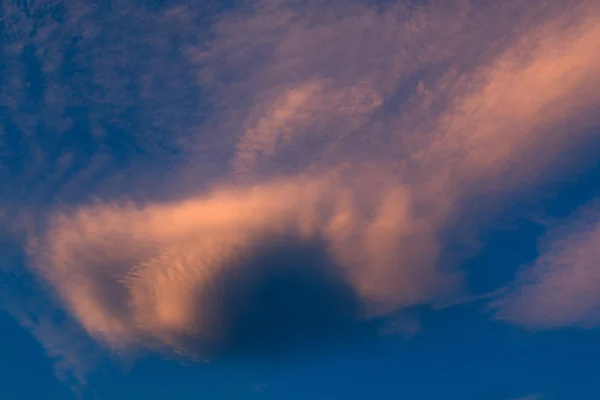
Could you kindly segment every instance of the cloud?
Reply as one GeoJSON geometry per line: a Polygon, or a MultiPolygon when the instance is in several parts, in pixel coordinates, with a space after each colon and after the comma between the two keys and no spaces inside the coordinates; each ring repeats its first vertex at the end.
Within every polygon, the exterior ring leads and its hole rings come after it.
{"type": "MultiPolygon", "coordinates": [[[[519,177],[532,179],[529,174],[538,173],[537,167],[547,165],[548,161],[566,142],[575,143],[580,139],[569,136],[566,132],[576,123],[583,125],[595,117],[593,110],[600,97],[588,88],[600,85],[600,75],[597,70],[600,60],[598,53],[600,46],[600,28],[593,9],[590,15],[579,16],[577,22],[573,23],[571,15],[543,24],[522,35],[510,48],[474,74],[470,82],[477,82],[475,91],[468,91],[450,106],[447,114],[442,116],[443,126],[443,148],[463,147],[459,150],[465,158],[464,168],[471,174],[491,174],[510,170],[509,164],[517,164],[519,177]],[[529,158],[526,165],[519,165],[519,160],[530,153],[535,159],[529,158]],[[557,129],[554,125],[569,123],[557,129]]],[[[583,7],[577,12],[585,12],[587,8],[583,7]]]]}
{"type": "MultiPolygon", "coordinates": [[[[82,192],[115,196],[132,194],[127,183],[133,175],[140,181],[150,168],[160,175],[174,162],[174,155],[185,153],[187,138],[197,133],[197,127],[205,117],[199,86],[194,83],[195,71],[185,54],[173,48],[185,44],[190,33],[199,34],[203,28],[192,27],[184,12],[157,10],[127,2],[118,10],[99,6],[93,2],[64,0],[47,3],[6,4],[2,9],[6,32],[3,39],[0,134],[0,180],[12,189],[0,194],[0,202],[6,207],[30,208],[45,207],[49,197],[65,202],[77,203],[88,199],[82,192]],[[153,163],[160,160],[160,167],[153,163]]],[[[206,7],[220,8],[215,1],[209,0],[189,9],[197,11],[206,7]]]]}
{"type": "MultiPolygon", "coordinates": [[[[296,152],[304,150],[296,145],[303,140],[314,143],[326,143],[331,139],[322,134],[323,125],[339,129],[340,133],[356,129],[362,125],[382,103],[378,93],[367,85],[354,85],[350,87],[336,90],[326,81],[315,80],[286,89],[271,102],[255,111],[256,116],[251,114],[245,124],[247,127],[237,146],[237,152],[232,164],[234,172],[238,174],[246,174],[266,169],[261,163],[282,155],[290,147],[296,152]],[[305,137],[309,135],[317,137],[305,137]]],[[[273,162],[266,164],[273,166],[273,162]]]]}
{"type": "Polygon", "coordinates": [[[31,271],[23,268],[27,255],[23,248],[23,240],[22,233],[15,235],[15,226],[14,221],[0,219],[0,224],[3,228],[0,237],[0,312],[6,312],[19,324],[29,331],[31,335],[43,345],[46,355],[54,361],[56,375],[62,382],[67,383],[73,387],[85,383],[87,374],[92,371],[101,354],[97,345],[89,337],[60,302],[56,301],[48,285],[31,271]]]}
{"type": "Polygon", "coordinates": [[[600,320],[600,272],[599,268],[600,252],[600,208],[595,204],[583,209],[566,225],[551,232],[540,251],[539,257],[534,263],[523,270],[513,284],[504,289],[503,296],[493,305],[498,309],[496,317],[534,329],[544,329],[569,326],[596,326],[600,320]]]}
{"type": "MultiPolygon", "coordinates": [[[[132,205],[99,205],[81,209],[71,214],[57,216],[34,254],[40,271],[54,286],[71,311],[91,335],[116,348],[137,344],[146,337],[156,339],[161,343],[185,348],[180,338],[190,336],[206,342],[226,340],[214,332],[225,328],[225,336],[238,333],[238,329],[220,327],[236,327],[249,315],[264,312],[279,320],[278,310],[269,311],[268,302],[285,303],[287,294],[294,293],[287,323],[302,321],[309,334],[311,323],[317,331],[338,318],[347,323],[374,313],[357,304],[359,298],[373,308],[407,306],[433,298],[446,282],[441,272],[435,271],[433,262],[422,262],[435,256],[436,245],[425,225],[410,214],[410,194],[401,187],[394,190],[385,187],[383,202],[369,205],[367,216],[352,203],[357,200],[348,187],[339,187],[334,176],[320,179],[291,180],[243,189],[220,189],[208,197],[138,209],[132,205]],[[273,299],[263,299],[263,291],[273,292],[273,299]],[[334,297],[317,306],[316,299],[334,297]],[[257,307],[242,313],[237,307],[257,307]]],[[[265,330],[285,324],[279,321],[265,330]]]]}
{"type": "MultiPolygon", "coordinates": [[[[460,285],[460,274],[440,259],[440,232],[460,219],[461,203],[470,196],[493,193],[492,205],[499,208],[517,190],[551,179],[552,160],[565,146],[582,147],[598,138],[585,134],[585,126],[599,122],[594,112],[600,101],[600,35],[599,10],[595,2],[582,0],[566,8],[541,2],[508,1],[496,6],[459,1],[452,8],[436,2],[410,9],[399,3],[384,10],[365,3],[256,1],[221,16],[212,27],[211,40],[185,41],[185,78],[205,92],[211,111],[203,125],[185,128],[185,151],[180,153],[179,168],[168,177],[185,189],[168,194],[169,201],[147,199],[143,202],[108,201],[51,207],[40,233],[31,235],[29,253],[31,268],[50,284],[54,294],[90,336],[112,349],[150,348],[169,349],[201,358],[217,354],[261,353],[332,335],[362,321],[387,316],[410,306],[432,303],[453,295],[460,285]]],[[[194,10],[179,8],[165,11],[166,20],[190,21],[194,10]]],[[[192,25],[182,23],[190,36],[200,35],[192,25]]],[[[157,192],[178,186],[163,180],[157,192]]],[[[165,122],[178,144],[177,127],[165,122]]],[[[149,91],[148,98],[161,97],[158,92],[149,91]]]]}

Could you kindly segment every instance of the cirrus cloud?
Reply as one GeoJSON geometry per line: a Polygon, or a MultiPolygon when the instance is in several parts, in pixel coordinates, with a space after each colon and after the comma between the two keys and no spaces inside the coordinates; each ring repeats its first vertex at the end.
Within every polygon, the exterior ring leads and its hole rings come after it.
{"type": "Polygon", "coordinates": [[[600,246],[600,211],[596,203],[583,208],[564,226],[555,230],[546,239],[538,257],[532,265],[524,269],[513,284],[505,288],[501,298],[495,304],[498,318],[519,324],[534,329],[544,329],[569,326],[596,326],[600,321],[600,246]]]}
{"type": "MultiPolygon", "coordinates": [[[[147,201],[144,205],[122,202],[97,202],[52,211],[44,232],[33,237],[29,253],[33,271],[48,281],[59,300],[91,336],[113,349],[158,347],[203,357],[211,354],[264,349],[263,337],[297,341],[294,331],[321,338],[364,319],[386,316],[408,306],[431,303],[452,294],[460,284],[460,274],[440,260],[440,232],[456,219],[462,201],[473,194],[507,192],[553,178],[545,173],[566,143],[575,147],[597,140],[585,128],[598,122],[595,112],[600,101],[600,11],[594,2],[582,0],[569,9],[540,2],[507,1],[500,6],[458,1],[453,9],[434,3],[410,9],[398,4],[382,11],[373,5],[261,0],[224,16],[213,25],[213,38],[201,45],[187,45],[184,52],[211,104],[211,115],[195,136],[186,128],[186,150],[174,178],[187,188],[185,195],[173,193],[169,202],[147,201]],[[248,321],[249,315],[263,322],[256,328],[248,321]],[[515,9],[523,16],[515,22],[515,9]],[[292,324],[297,314],[302,324],[292,324]]],[[[180,20],[193,11],[183,8],[167,10],[165,18],[180,20]]],[[[499,204],[511,200],[508,194],[494,200],[499,204]]]]}

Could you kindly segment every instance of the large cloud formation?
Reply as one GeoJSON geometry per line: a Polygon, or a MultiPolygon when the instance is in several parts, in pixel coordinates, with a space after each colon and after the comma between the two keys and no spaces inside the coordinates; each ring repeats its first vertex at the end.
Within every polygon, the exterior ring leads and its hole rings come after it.
{"type": "MultiPolygon", "coordinates": [[[[472,195],[508,192],[549,179],[552,161],[565,145],[582,146],[598,138],[585,134],[597,120],[600,91],[600,10],[595,1],[572,1],[568,7],[542,1],[493,3],[479,2],[375,5],[356,2],[253,1],[215,21],[210,42],[187,45],[181,50],[196,69],[195,79],[210,99],[211,115],[185,142],[189,148],[174,179],[179,192],[162,202],[105,202],[55,209],[41,234],[33,236],[28,250],[33,270],[49,282],[59,300],[91,336],[115,350],[152,346],[207,358],[214,354],[269,350],[335,333],[355,322],[384,316],[406,307],[431,303],[451,295],[460,283],[460,275],[441,263],[439,233],[456,219],[462,201],[472,195]]],[[[184,6],[166,10],[164,16],[188,30],[193,11],[184,6]]],[[[509,199],[500,194],[498,204],[509,199]]]]}
{"type": "MultiPolygon", "coordinates": [[[[295,321],[306,311],[317,316],[332,306],[332,314],[325,318],[319,317],[320,323],[339,317],[334,311],[348,307],[349,317],[361,318],[356,296],[373,302],[373,313],[401,306],[419,304],[435,296],[447,279],[434,269],[436,246],[430,227],[411,214],[410,194],[403,188],[375,187],[364,200],[366,204],[358,204],[361,195],[335,181],[341,178],[324,176],[320,179],[297,178],[253,187],[216,190],[209,195],[171,204],[150,205],[140,209],[132,205],[99,205],[56,217],[40,246],[37,263],[79,320],[92,335],[116,347],[135,344],[138,340],[149,337],[179,348],[183,337],[193,336],[198,343],[219,341],[221,335],[237,334],[223,326],[236,326],[237,321],[226,322],[230,313],[241,313],[237,308],[259,300],[251,296],[233,309],[227,309],[226,304],[242,292],[259,290],[255,285],[272,286],[273,275],[283,274],[281,283],[297,281],[297,290],[290,302],[307,302],[287,311],[289,321],[295,321]],[[313,296],[324,296],[319,306],[309,299],[313,296]],[[377,202],[370,206],[371,196],[377,196],[377,202]]],[[[278,303],[286,300],[276,296],[262,301],[278,303]]],[[[308,319],[305,324],[316,323],[308,319]]]]}

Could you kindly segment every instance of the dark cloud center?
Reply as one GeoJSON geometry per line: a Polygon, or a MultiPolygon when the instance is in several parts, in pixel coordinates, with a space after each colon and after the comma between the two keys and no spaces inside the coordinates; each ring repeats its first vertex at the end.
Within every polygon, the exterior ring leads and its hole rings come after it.
{"type": "Polygon", "coordinates": [[[325,244],[319,240],[308,241],[292,237],[283,239],[269,240],[253,248],[251,252],[223,267],[208,290],[204,287],[197,295],[198,309],[209,310],[212,337],[181,337],[183,347],[192,352],[213,357],[234,357],[244,355],[258,355],[273,356],[308,349],[342,334],[358,319],[359,301],[354,291],[346,282],[325,248],[325,244]]]}

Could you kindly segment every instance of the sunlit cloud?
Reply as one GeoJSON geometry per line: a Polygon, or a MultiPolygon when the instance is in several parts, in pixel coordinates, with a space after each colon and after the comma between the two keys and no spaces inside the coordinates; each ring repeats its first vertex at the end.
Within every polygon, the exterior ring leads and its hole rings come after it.
{"type": "Polygon", "coordinates": [[[505,288],[501,298],[495,304],[498,318],[534,329],[544,329],[569,326],[591,327],[597,325],[600,321],[600,210],[597,203],[583,209],[566,225],[551,232],[541,246],[539,256],[532,265],[524,269],[513,284],[505,288]]]}
{"type": "MultiPolygon", "coordinates": [[[[537,2],[510,1],[494,7],[459,1],[456,8],[433,4],[408,9],[400,4],[384,9],[362,3],[254,2],[215,21],[211,40],[184,46],[196,85],[205,89],[211,112],[204,125],[186,129],[185,146],[173,180],[185,175],[185,194],[170,193],[170,201],[103,201],[53,208],[41,233],[30,236],[29,255],[33,271],[48,282],[60,303],[64,305],[90,336],[112,349],[159,348],[202,357],[221,352],[258,351],[265,345],[256,337],[284,337],[294,342],[292,330],[321,338],[353,324],[391,315],[407,307],[432,303],[453,296],[462,279],[455,267],[440,260],[440,232],[455,220],[462,201],[472,195],[507,192],[491,201],[503,204],[515,188],[528,187],[552,179],[552,160],[565,146],[580,147],[596,139],[583,128],[598,122],[594,112],[600,102],[600,11],[593,1],[581,0],[568,9],[537,2]],[[270,308],[262,297],[276,282],[290,289],[292,300],[274,289],[273,301],[289,305],[290,310],[270,308]],[[300,313],[303,329],[275,330],[291,321],[293,312],[300,313]],[[260,315],[265,321],[254,331],[247,315],[260,315]],[[298,268],[296,260],[302,258],[307,265],[298,268]],[[323,330],[326,320],[338,321],[323,330]],[[515,9],[523,17],[515,22],[515,9]]],[[[187,9],[167,10],[164,18],[186,21],[187,9]]]]}
{"type": "MultiPolygon", "coordinates": [[[[334,176],[310,179],[298,179],[240,189],[223,189],[203,198],[139,209],[132,205],[99,205],[57,217],[40,245],[36,263],[83,326],[95,337],[117,348],[134,344],[147,336],[172,344],[176,335],[206,335],[207,342],[225,315],[216,315],[222,306],[215,303],[225,290],[233,297],[245,282],[223,284],[224,274],[245,276],[238,269],[254,271],[257,258],[276,258],[283,273],[294,273],[294,259],[278,258],[274,256],[287,247],[294,255],[298,247],[304,248],[310,260],[312,252],[323,253],[316,260],[324,265],[303,265],[308,270],[316,267],[314,279],[319,279],[319,274],[335,274],[337,281],[329,284],[347,286],[370,307],[356,311],[355,319],[367,317],[381,306],[394,308],[413,305],[434,298],[451,280],[433,268],[436,244],[426,223],[411,215],[410,194],[403,188],[373,187],[382,192],[376,202],[357,204],[360,196],[353,193],[354,187],[340,186],[339,178],[334,176]]],[[[270,273],[270,265],[261,265],[255,274],[270,273]]]]}

